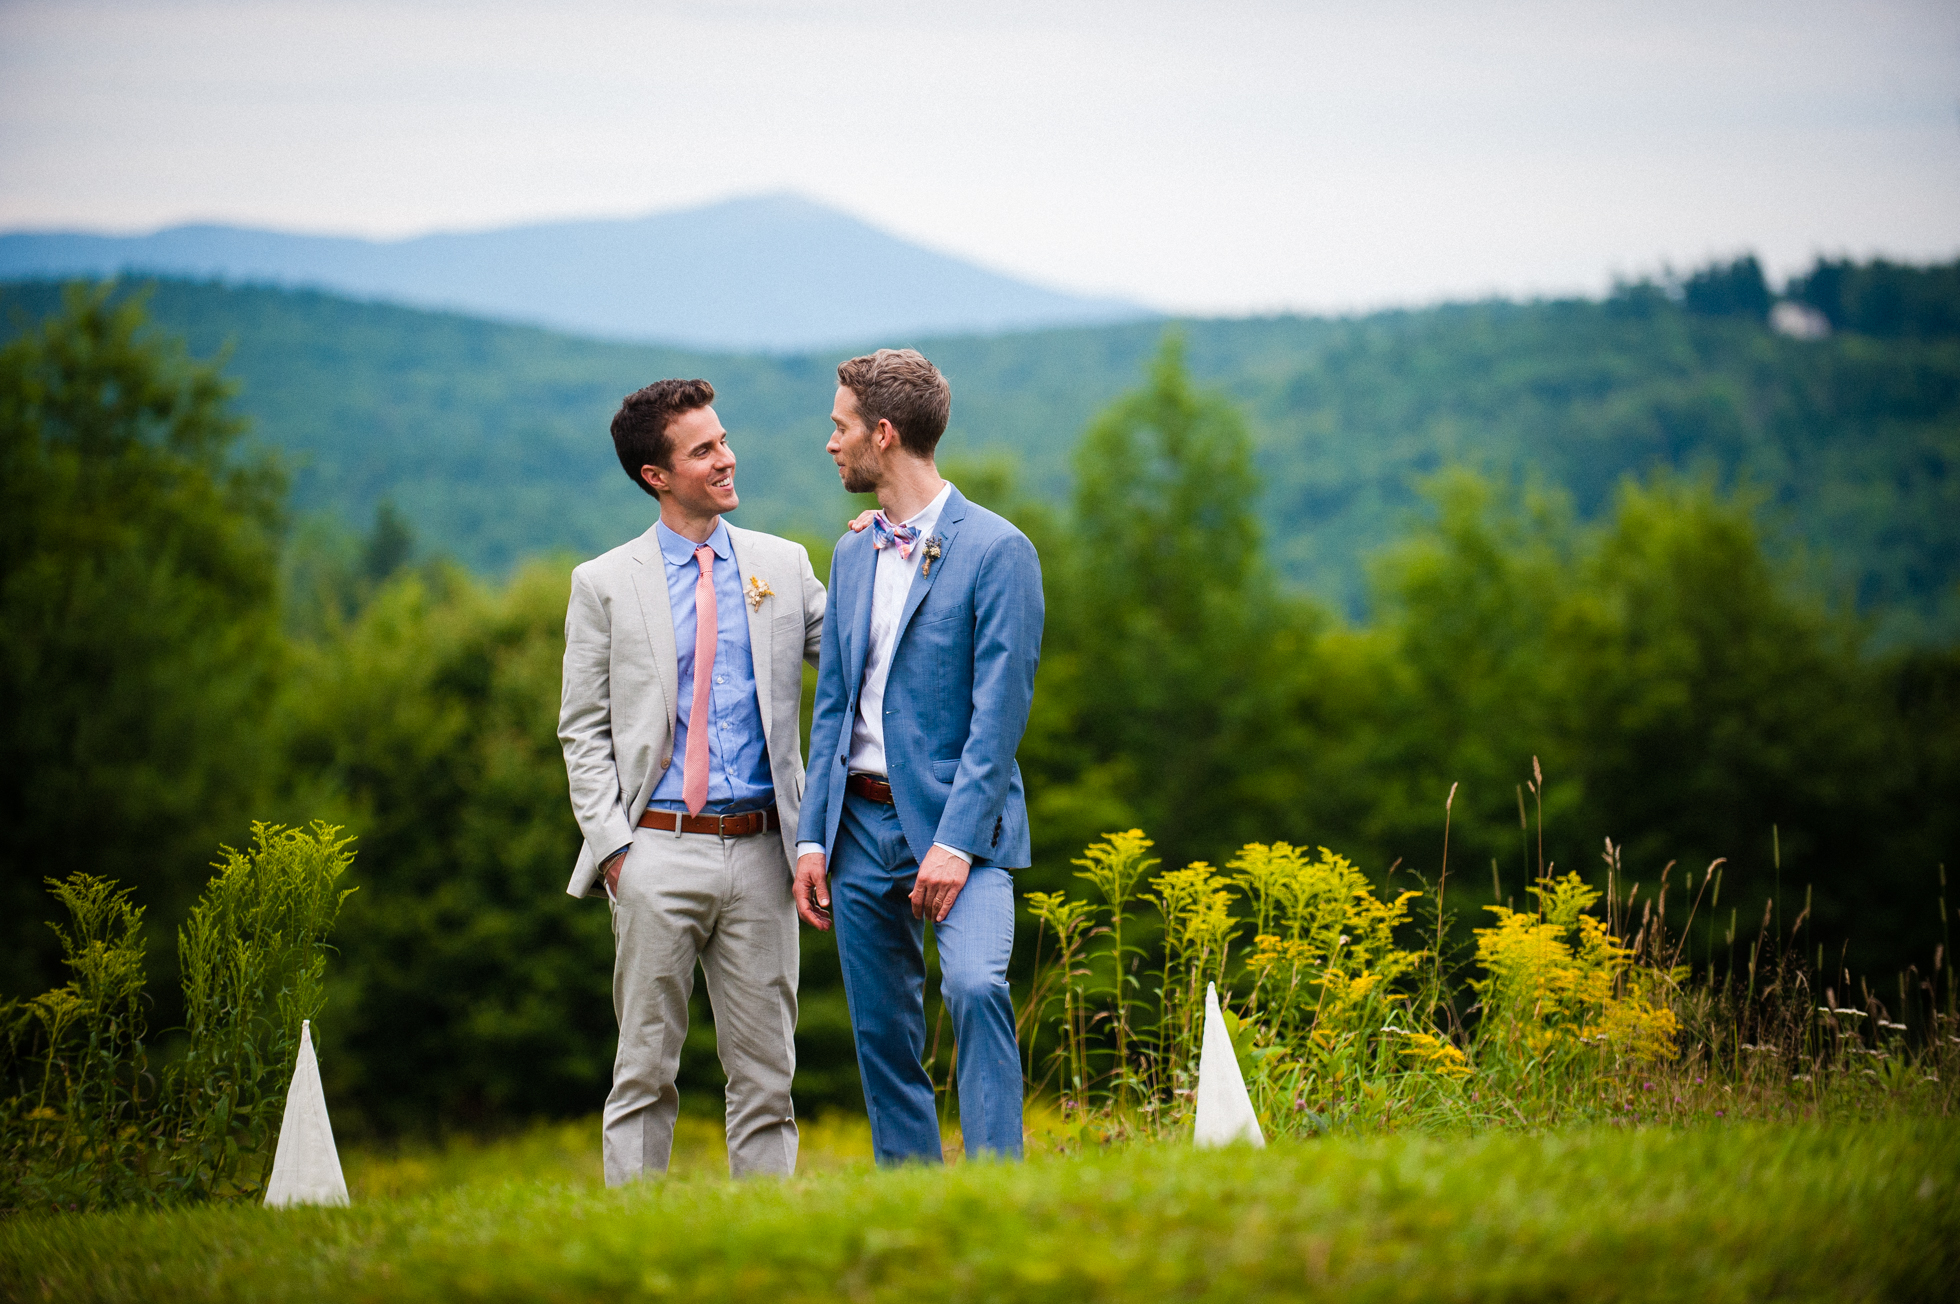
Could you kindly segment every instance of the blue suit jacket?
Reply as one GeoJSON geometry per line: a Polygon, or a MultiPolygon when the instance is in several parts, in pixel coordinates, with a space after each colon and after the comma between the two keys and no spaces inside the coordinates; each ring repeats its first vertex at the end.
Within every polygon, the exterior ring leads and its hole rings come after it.
{"type": "MultiPolygon", "coordinates": [[[[884,735],[888,774],[905,837],[915,858],[922,863],[932,843],[941,842],[971,854],[975,863],[1020,869],[1031,862],[1024,784],[1014,756],[1028,722],[1044,618],[1039,559],[1030,541],[1006,519],[965,499],[955,487],[936,522],[942,556],[915,574],[903,606],[885,696],[884,735]]],[[[843,811],[849,747],[868,647],[876,551],[869,531],[840,539],[831,565],[829,617],[824,624],[810,748],[811,765],[802,804],[798,841],[819,842],[831,854],[843,811]]]]}

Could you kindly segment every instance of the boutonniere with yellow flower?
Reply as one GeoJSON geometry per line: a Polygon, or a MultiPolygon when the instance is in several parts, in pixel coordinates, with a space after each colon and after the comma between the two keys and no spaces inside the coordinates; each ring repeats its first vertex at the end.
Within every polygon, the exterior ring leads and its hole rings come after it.
{"type": "Polygon", "coordinates": [[[748,588],[746,596],[752,610],[758,611],[764,599],[770,597],[775,596],[772,589],[759,576],[750,575],[748,582],[748,588]]]}
{"type": "Polygon", "coordinates": [[[927,539],[923,546],[922,576],[929,577],[932,564],[943,555],[942,539],[936,534],[927,539]]]}

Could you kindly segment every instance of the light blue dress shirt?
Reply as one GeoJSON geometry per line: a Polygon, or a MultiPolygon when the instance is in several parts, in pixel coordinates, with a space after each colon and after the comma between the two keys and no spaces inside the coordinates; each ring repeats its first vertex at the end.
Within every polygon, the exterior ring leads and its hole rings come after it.
{"type": "MultiPolygon", "coordinates": [[[[705,812],[726,814],[774,806],[773,783],[757,692],[742,580],[735,563],[726,522],[718,521],[706,544],[714,553],[717,637],[710,695],[709,785],[705,812]]],[[[696,626],[695,591],[699,575],[694,543],[657,522],[655,532],[664,560],[677,655],[678,715],[671,763],[651,796],[649,808],[683,811],[684,763],[693,713],[696,626]]]]}

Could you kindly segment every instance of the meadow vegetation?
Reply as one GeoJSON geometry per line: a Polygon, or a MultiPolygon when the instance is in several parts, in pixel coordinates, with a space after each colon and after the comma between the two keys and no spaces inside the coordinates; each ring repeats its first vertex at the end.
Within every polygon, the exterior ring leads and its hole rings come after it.
{"type": "Polygon", "coordinates": [[[1221,869],[1202,862],[1162,873],[1139,829],[1104,838],[1078,860],[1097,902],[1058,892],[1029,894],[1046,954],[1021,1013],[1031,1091],[1059,1101],[1063,1122],[1083,1137],[1182,1140],[1191,1133],[1206,988],[1215,985],[1253,1104],[1268,1137],[1411,1131],[1447,1134],[1499,1129],[1952,1117],[1960,1102],[1960,1006],[1949,966],[1890,997],[1814,966],[1767,918],[1745,943],[1746,965],[1698,970],[1680,962],[1720,866],[1684,881],[1688,926],[1670,927],[1665,889],[1645,898],[1609,872],[1604,892],[1569,872],[1530,886],[1530,909],[1485,904],[1471,954],[1452,948],[1446,878],[1383,895],[1342,855],[1279,844],[1248,844],[1221,869]],[[1155,947],[1124,940],[1156,935],[1155,947]]]}
{"type": "Polygon", "coordinates": [[[327,825],[301,830],[256,825],[248,851],[225,850],[214,877],[177,935],[186,1022],[178,1054],[152,1067],[148,1026],[143,915],[128,889],[82,871],[48,883],[70,917],[55,929],[70,976],[68,983],[30,999],[0,1001],[0,1210],[54,1209],[257,1197],[264,1189],[302,1024],[318,1016],[326,998],[327,939],[349,890],[337,886],[351,859],[346,840],[327,825]]]}

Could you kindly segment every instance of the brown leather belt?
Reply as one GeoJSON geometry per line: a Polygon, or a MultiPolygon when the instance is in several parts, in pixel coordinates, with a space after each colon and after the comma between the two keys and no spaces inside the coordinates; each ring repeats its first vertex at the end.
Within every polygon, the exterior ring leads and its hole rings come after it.
{"type": "Polygon", "coordinates": [[[671,832],[676,831],[676,822],[681,833],[709,834],[724,837],[743,837],[781,829],[780,816],[775,808],[730,815],[697,815],[649,809],[644,812],[639,821],[639,827],[671,832]]]}
{"type": "Polygon", "coordinates": [[[889,805],[895,804],[891,786],[887,781],[868,774],[852,773],[847,778],[847,791],[874,802],[889,805]]]}

